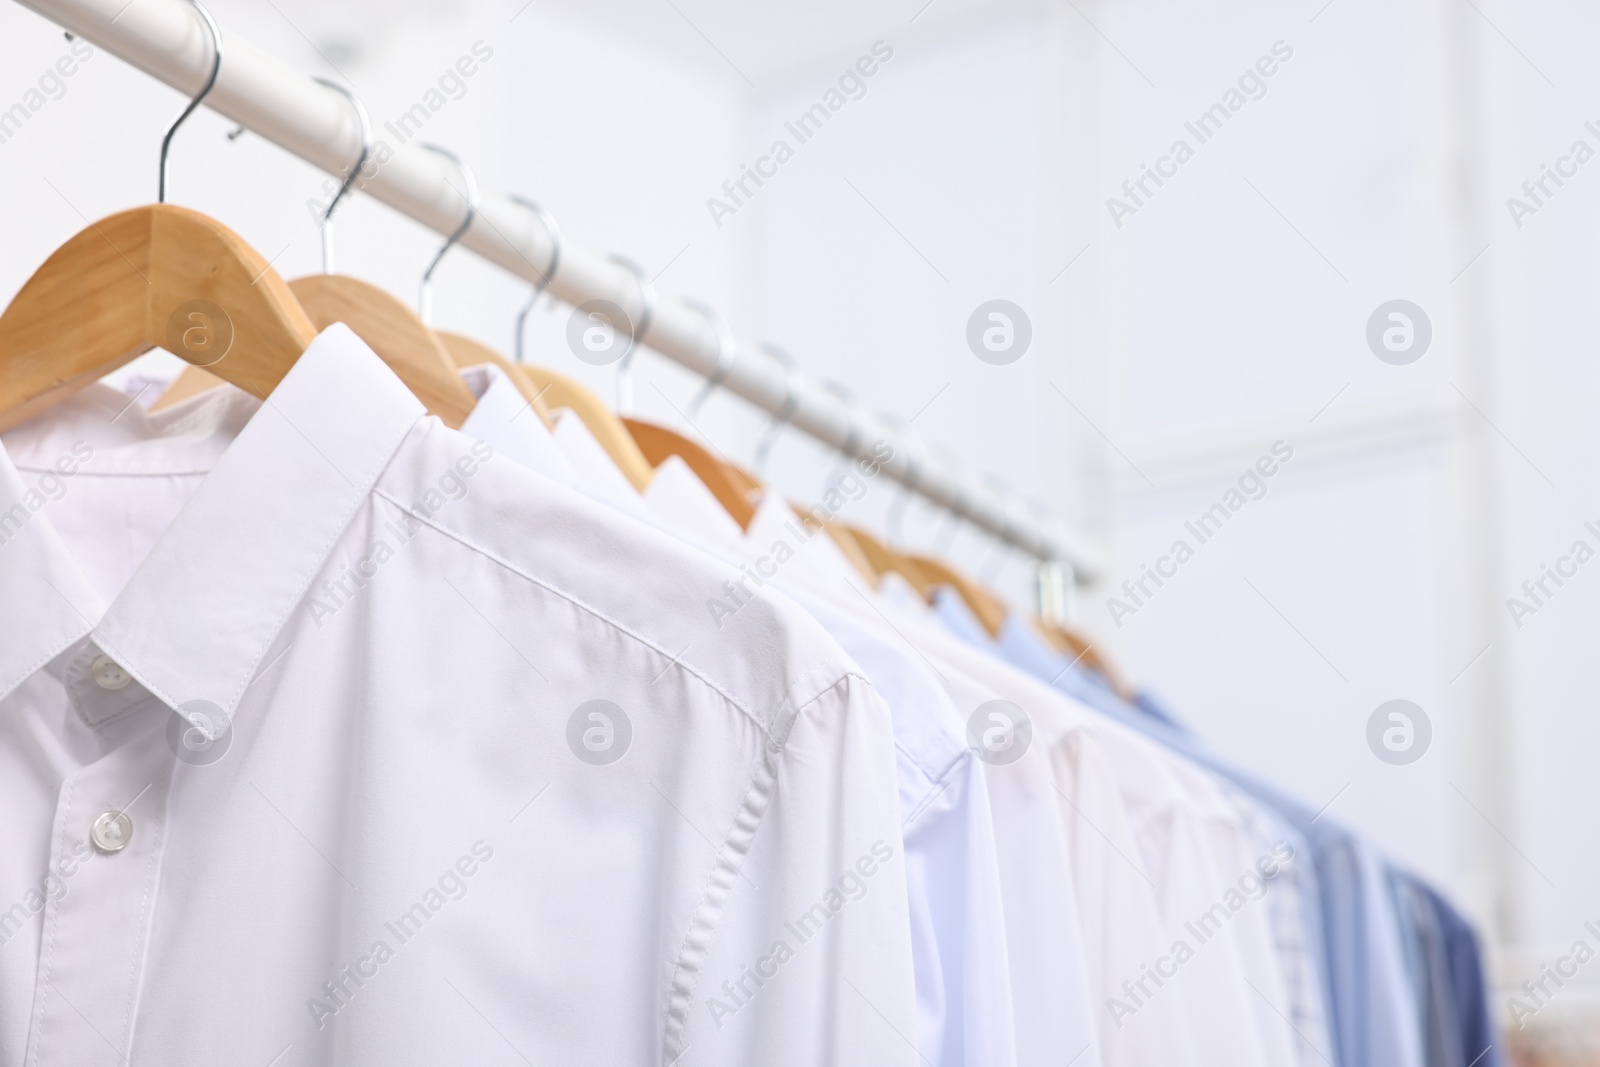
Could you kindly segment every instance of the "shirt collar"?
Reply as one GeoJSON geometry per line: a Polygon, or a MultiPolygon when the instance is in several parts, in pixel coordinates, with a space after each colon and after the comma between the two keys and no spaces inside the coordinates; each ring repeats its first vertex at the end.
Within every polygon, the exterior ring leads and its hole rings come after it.
{"type": "Polygon", "coordinates": [[[499,453],[569,488],[577,483],[577,474],[529,402],[525,400],[513,381],[497,366],[487,363],[460,370],[461,377],[479,400],[461,427],[461,431],[490,445],[499,453]]]}
{"type": "MultiPolygon", "coordinates": [[[[230,717],[285,621],[406,435],[426,413],[418,400],[347,327],[337,323],[316,338],[232,442],[110,606],[102,605],[44,515],[35,514],[0,552],[0,602],[39,605],[27,618],[0,622],[0,696],[86,634],[151,693],[176,710],[196,699],[214,704],[230,717]]],[[[9,507],[25,490],[9,456],[0,448],[0,502],[9,507]]]]}
{"type": "Polygon", "coordinates": [[[672,455],[659,464],[643,496],[652,513],[666,526],[692,542],[724,552],[732,552],[742,543],[744,532],[694,472],[680,457],[672,455]]]}
{"type": "Polygon", "coordinates": [[[576,472],[578,490],[627,514],[649,521],[650,511],[633,486],[612,461],[579,416],[570,409],[560,408],[553,413],[553,438],[576,472]]]}
{"type": "Polygon", "coordinates": [[[17,685],[86,635],[106,607],[43,512],[48,497],[27,485],[4,447],[0,447],[0,603],[19,608],[0,613],[0,697],[10,693],[17,685]]]}

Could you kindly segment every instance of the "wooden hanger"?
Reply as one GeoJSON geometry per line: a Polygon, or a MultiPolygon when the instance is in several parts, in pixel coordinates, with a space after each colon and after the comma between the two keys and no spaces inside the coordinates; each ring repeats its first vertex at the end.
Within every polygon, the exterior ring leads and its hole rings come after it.
{"type": "Polygon", "coordinates": [[[954,588],[991,637],[998,637],[1009,611],[1003,600],[970,578],[934,557],[916,554],[906,554],[906,558],[928,577],[936,585],[947,585],[954,588]]]}
{"type": "MultiPolygon", "coordinates": [[[[878,586],[879,572],[874,567],[859,543],[848,529],[836,521],[828,521],[820,524],[855,570],[873,587],[878,586]]],[[[816,525],[809,509],[791,501],[790,506],[804,525],[816,525]]]]}
{"type": "Polygon", "coordinates": [[[1035,629],[1059,652],[1082,664],[1100,675],[1120,698],[1130,703],[1136,699],[1137,693],[1123,674],[1084,637],[1069,628],[1050,624],[1038,619],[1032,619],[1035,629]]]}
{"type": "Polygon", "coordinates": [[[156,204],[120,212],[83,229],[54,252],[21,289],[0,318],[0,429],[19,423],[144,352],[160,346],[261,398],[273,389],[316,335],[316,326],[266,260],[228,227],[197,212],[170,204],[156,204]]]}
{"type": "Polygon", "coordinates": [[[545,391],[535,384],[523,367],[510,361],[488,346],[469,337],[446,331],[433,331],[458,367],[468,367],[485,363],[492,364],[501,370],[515,386],[547,428],[553,428],[552,420],[545,402],[545,391]]]}
{"type": "Polygon", "coordinates": [[[756,512],[748,483],[727,464],[696,443],[670,429],[651,423],[625,417],[620,420],[653,468],[675,454],[690,467],[742,529],[747,529],[756,512]]]}
{"type": "Polygon", "coordinates": [[[383,360],[431,412],[452,428],[459,428],[477,401],[462,379],[446,347],[407,304],[386,291],[361,280],[342,275],[322,274],[291,280],[289,287],[319,330],[342,321],[383,360]]]}
{"type": "Polygon", "coordinates": [[[923,599],[930,602],[934,591],[934,584],[917,564],[889,547],[875,536],[855,525],[840,523],[879,576],[893,572],[904,578],[923,599]]]}
{"type": "Polygon", "coordinates": [[[149,408],[152,413],[161,411],[222,385],[228,384],[222,379],[199,366],[189,364],[184,367],[149,408]]]}
{"type": "Polygon", "coordinates": [[[552,370],[532,363],[516,364],[541,391],[548,409],[568,408],[573,411],[632,485],[641,492],[649,485],[654,471],[622,421],[583,385],[552,370]]]}

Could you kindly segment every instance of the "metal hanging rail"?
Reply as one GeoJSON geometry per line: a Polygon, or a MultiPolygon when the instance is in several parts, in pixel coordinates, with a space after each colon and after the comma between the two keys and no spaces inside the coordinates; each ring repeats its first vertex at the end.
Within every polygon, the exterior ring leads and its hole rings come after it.
{"type": "MultiPolygon", "coordinates": [[[[1094,555],[1056,520],[1040,520],[1022,496],[998,491],[967,470],[926,462],[926,449],[880,420],[745,343],[732,343],[702,309],[675,302],[657,302],[633,271],[617,260],[561,241],[558,268],[548,291],[573,307],[601,299],[620,307],[632,323],[647,323],[639,342],[846,454],[869,459],[876,444],[888,443],[894,455],[881,469],[904,486],[1040,560],[1067,565],[1075,582],[1090,581],[1098,568],[1094,555]]],[[[336,177],[342,177],[363,148],[361,125],[348,98],[225,32],[225,58],[205,106],[336,177]]],[[[211,75],[214,57],[211,36],[196,8],[183,0],[17,0],[21,4],[187,95],[198,93],[211,75]]],[[[462,196],[452,185],[453,165],[430,152],[401,152],[356,183],[361,190],[444,236],[459,228],[465,212],[462,196]]],[[[485,195],[459,244],[507,271],[534,284],[543,283],[556,244],[539,216],[509,199],[485,195]]]]}

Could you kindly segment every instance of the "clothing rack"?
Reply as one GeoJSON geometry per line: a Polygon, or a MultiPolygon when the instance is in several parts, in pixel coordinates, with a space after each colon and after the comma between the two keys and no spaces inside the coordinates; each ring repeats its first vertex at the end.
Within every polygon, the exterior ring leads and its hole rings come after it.
{"type": "MultiPolygon", "coordinates": [[[[682,302],[656,301],[637,276],[616,260],[553,237],[538,214],[505,197],[484,195],[459,244],[516,276],[538,285],[572,306],[602,299],[620,307],[633,323],[645,323],[641,343],[847,455],[868,459],[877,443],[888,443],[894,455],[881,469],[904,486],[1040,561],[1040,605],[1053,615],[1064,607],[1071,584],[1092,581],[1098,569],[1097,557],[1054,518],[1037,518],[1027,498],[999,490],[956,465],[930,462],[926,447],[748,344],[728,345],[713,315],[682,302]],[[551,279],[545,276],[559,241],[559,264],[551,279]]],[[[360,124],[348,98],[224,31],[224,56],[215,85],[204,101],[212,110],[334,176],[343,178],[363,148],[360,124]]],[[[202,89],[213,70],[213,41],[197,9],[183,0],[18,0],[21,4],[191,97],[202,89]]],[[[458,230],[467,212],[454,165],[432,152],[399,153],[354,186],[444,236],[458,230]]]]}

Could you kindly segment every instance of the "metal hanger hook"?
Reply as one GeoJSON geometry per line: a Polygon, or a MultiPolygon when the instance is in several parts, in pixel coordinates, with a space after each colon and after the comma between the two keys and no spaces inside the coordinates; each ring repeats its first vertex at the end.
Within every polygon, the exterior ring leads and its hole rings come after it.
{"type": "MultiPolygon", "coordinates": [[[[903,525],[904,517],[910,498],[920,484],[923,468],[925,446],[918,438],[916,442],[917,448],[913,451],[909,449],[906,459],[907,473],[889,507],[886,518],[886,530],[891,547],[905,543],[903,525]]],[[[881,411],[878,416],[893,428],[899,430],[903,440],[909,444],[912,440],[911,423],[899,417],[881,411]]]]}
{"type": "Polygon", "coordinates": [[[762,473],[771,450],[780,432],[790,421],[799,403],[798,388],[799,376],[795,361],[788,352],[774,345],[763,343],[761,350],[785,367],[785,390],[783,407],[770,421],[755,449],[754,457],[756,473],[762,473]]]}
{"type": "Polygon", "coordinates": [[[640,265],[627,257],[612,253],[608,258],[634,276],[639,290],[641,306],[640,318],[637,324],[630,323],[629,345],[617,362],[617,407],[619,415],[631,415],[633,411],[632,361],[639,344],[645,337],[652,324],[656,303],[656,293],[653,283],[640,265]]]}
{"type": "Polygon", "coordinates": [[[690,417],[695,416],[705,401],[725,380],[731,371],[736,355],[736,342],[729,325],[723,316],[707,304],[691,298],[683,298],[680,303],[698,312],[711,323],[717,336],[718,351],[713,373],[687,406],[687,412],[690,417]]]}
{"type": "Polygon", "coordinates": [[[218,79],[223,55],[223,42],[221,30],[212,15],[200,0],[189,0],[199,13],[211,36],[214,56],[210,75],[200,91],[170,125],[161,141],[158,186],[158,203],[166,203],[168,164],[171,143],[176,132],[213,89],[218,79]]]}
{"type": "Polygon", "coordinates": [[[360,154],[325,210],[320,221],[323,274],[332,274],[335,270],[334,245],[331,218],[338,205],[348,193],[367,162],[374,148],[374,140],[368,112],[359,97],[349,88],[332,80],[318,76],[314,80],[346,97],[352,105],[358,118],[361,140],[360,154]]]}
{"type": "Polygon", "coordinates": [[[552,244],[550,259],[539,282],[535,283],[529,296],[518,312],[516,319],[514,343],[514,358],[517,363],[525,363],[524,334],[526,319],[553,280],[559,267],[562,247],[562,240],[559,225],[551,212],[536,201],[512,194],[509,199],[532,212],[544,226],[552,244]]]}
{"type": "Polygon", "coordinates": [[[984,474],[982,478],[988,487],[996,492],[1002,504],[1003,527],[998,535],[991,535],[994,542],[979,567],[979,577],[991,584],[1003,568],[1016,541],[1018,529],[1011,515],[1016,502],[1009,483],[997,476],[984,474]],[[998,558],[998,563],[990,563],[998,558]]]}
{"type": "Polygon", "coordinates": [[[449,236],[444,244],[435,254],[423,272],[419,287],[418,315],[423,323],[431,326],[432,304],[432,275],[444,256],[461,238],[470,227],[478,214],[479,194],[474,173],[458,155],[436,144],[421,142],[420,147],[439,155],[453,163],[461,174],[465,187],[463,195],[467,203],[467,211],[462,221],[449,236]]]}
{"type": "Polygon", "coordinates": [[[823,383],[823,388],[844,402],[848,408],[847,438],[844,445],[839,450],[842,456],[830,469],[824,485],[829,487],[836,479],[836,474],[842,466],[847,468],[850,461],[856,458],[856,449],[860,446],[861,430],[858,418],[862,408],[854,393],[838,382],[830,380],[823,383]]]}
{"type": "Polygon", "coordinates": [[[947,551],[957,532],[966,510],[966,469],[959,459],[945,450],[941,449],[941,464],[953,472],[953,488],[955,499],[946,509],[946,518],[935,537],[935,548],[942,553],[947,551]]]}

